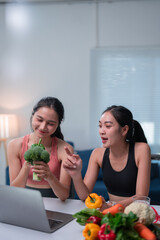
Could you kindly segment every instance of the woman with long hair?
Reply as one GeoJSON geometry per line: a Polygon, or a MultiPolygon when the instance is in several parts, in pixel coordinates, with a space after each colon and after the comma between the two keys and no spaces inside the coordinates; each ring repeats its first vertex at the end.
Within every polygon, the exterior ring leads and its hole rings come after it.
{"type": "MultiPolygon", "coordinates": [[[[82,165],[82,161],[79,156],[70,152],[68,148],[65,148],[68,156],[64,163],[65,170],[69,173],[73,180],[76,191],[80,199],[84,200],[92,191],[96,182],[100,168],[102,168],[103,180],[107,189],[110,201],[119,202],[125,206],[126,206],[132,202],[132,196],[137,195],[149,195],[150,178],[151,158],[150,149],[141,126],[138,122],[134,120],[131,111],[122,106],[117,106],[113,105],[104,111],[99,121],[99,132],[102,142],[103,147],[94,149],[91,155],[85,177],[83,180],[81,175],[82,165]]],[[[103,207],[107,207],[106,203],[104,203],[103,207]]]]}
{"type": "Polygon", "coordinates": [[[41,193],[43,197],[57,197],[63,200],[69,197],[71,181],[71,177],[69,175],[64,169],[62,165],[65,160],[67,155],[64,149],[64,145],[68,148],[71,153],[73,153],[73,149],[71,145],[64,141],[60,126],[62,121],[64,117],[64,108],[61,102],[57,98],[51,97],[45,97],[40,100],[33,108],[30,121],[32,130],[32,132],[23,137],[17,138],[9,142],[8,147],[9,170],[10,178],[10,185],[13,186],[28,188],[33,189],[38,189],[41,193]],[[47,163],[40,161],[36,161],[33,166],[24,159],[24,153],[34,144],[38,144],[40,139],[46,150],[50,155],[50,161],[47,163]],[[39,181],[34,181],[32,176],[34,171],[41,180],[39,181]]]}

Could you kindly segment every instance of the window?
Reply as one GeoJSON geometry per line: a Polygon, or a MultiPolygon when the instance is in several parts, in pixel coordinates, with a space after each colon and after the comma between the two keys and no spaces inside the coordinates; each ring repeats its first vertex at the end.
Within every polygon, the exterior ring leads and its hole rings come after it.
{"type": "Polygon", "coordinates": [[[134,119],[138,120],[141,123],[151,149],[152,153],[160,153],[160,48],[140,48],[97,48],[91,50],[91,88],[90,101],[91,117],[90,121],[91,143],[92,147],[96,147],[102,144],[98,132],[98,122],[102,112],[108,107],[112,105],[122,105],[128,108],[132,111],[134,119]]]}

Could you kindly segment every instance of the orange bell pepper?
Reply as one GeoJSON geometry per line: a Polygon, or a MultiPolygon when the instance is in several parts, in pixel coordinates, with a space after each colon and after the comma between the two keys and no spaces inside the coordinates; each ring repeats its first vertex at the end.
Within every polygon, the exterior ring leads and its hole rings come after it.
{"type": "Polygon", "coordinates": [[[98,240],[98,233],[100,229],[100,226],[96,224],[92,223],[87,223],[89,224],[86,224],[84,229],[83,231],[83,235],[85,239],[86,240],[98,240]]]}
{"type": "Polygon", "coordinates": [[[90,195],[86,198],[85,202],[85,205],[89,208],[96,208],[94,209],[99,208],[102,206],[102,199],[99,195],[95,193],[93,193],[89,194],[90,195]]]}

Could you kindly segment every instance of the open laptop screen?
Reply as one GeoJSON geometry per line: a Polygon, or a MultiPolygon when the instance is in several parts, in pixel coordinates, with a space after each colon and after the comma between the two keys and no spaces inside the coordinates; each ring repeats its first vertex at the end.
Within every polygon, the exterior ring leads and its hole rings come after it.
{"type": "Polygon", "coordinates": [[[74,219],[71,214],[45,210],[43,200],[41,195],[39,191],[33,190],[17,187],[13,187],[4,185],[0,185],[0,222],[1,222],[18,226],[28,228],[45,232],[53,232],[66,224],[74,219]]]}

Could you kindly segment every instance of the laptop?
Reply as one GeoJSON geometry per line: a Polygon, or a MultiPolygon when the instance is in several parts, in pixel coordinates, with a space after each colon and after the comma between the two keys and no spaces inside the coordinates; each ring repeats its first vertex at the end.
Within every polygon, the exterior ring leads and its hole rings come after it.
{"type": "Polygon", "coordinates": [[[49,233],[53,232],[62,227],[74,219],[71,214],[64,213],[60,212],[45,210],[43,200],[41,194],[38,190],[34,190],[17,187],[10,186],[6,185],[0,185],[0,222],[14,225],[22,227],[36,230],[49,233]]]}

